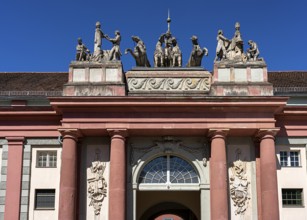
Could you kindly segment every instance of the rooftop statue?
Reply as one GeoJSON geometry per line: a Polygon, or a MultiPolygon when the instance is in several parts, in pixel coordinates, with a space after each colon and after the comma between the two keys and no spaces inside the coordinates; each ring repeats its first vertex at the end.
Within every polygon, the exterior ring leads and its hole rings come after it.
{"type": "Polygon", "coordinates": [[[101,25],[99,21],[97,21],[96,24],[96,26],[94,40],[94,51],[90,59],[90,61],[97,62],[102,62],[104,54],[103,55],[103,50],[101,48],[102,43],[102,39],[106,37],[105,36],[102,31],[101,29],[101,25]]]}
{"type": "Polygon", "coordinates": [[[164,50],[162,46],[164,41],[164,34],[162,34],[159,38],[157,43],[156,46],[154,53],[154,66],[157,67],[164,67],[164,50]]]}
{"type": "Polygon", "coordinates": [[[246,52],[247,58],[247,60],[250,61],[257,61],[260,53],[257,45],[254,41],[250,40],[248,41],[248,45],[251,47],[247,49],[247,54],[246,52]]]}
{"type": "Polygon", "coordinates": [[[217,38],[218,44],[217,44],[215,62],[218,61],[227,60],[244,61],[246,60],[246,56],[243,52],[243,41],[241,37],[240,29],[240,25],[238,22],[234,25],[236,30],[233,38],[230,40],[225,37],[224,38],[223,31],[219,29],[217,38]]]}
{"type": "Polygon", "coordinates": [[[115,37],[113,38],[111,38],[107,35],[105,35],[105,38],[114,44],[113,45],[113,46],[110,52],[109,53],[109,60],[120,60],[120,58],[122,55],[120,49],[121,36],[119,31],[117,29],[115,32],[115,37]]]}
{"type": "Polygon", "coordinates": [[[90,59],[91,54],[90,53],[89,49],[82,43],[82,39],[80,38],[78,38],[78,43],[76,47],[76,61],[89,61],[90,59]]]}
{"type": "Polygon", "coordinates": [[[135,46],[133,51],[129,48],[125,50],[125,54],[129,53],[128,52],[132,55],[136,62],[136,66],[139,67],[149,67],[151,66],[147,57],[146,48],[146,47],[143,41],[137,36],[132,36],[132,40],[136,43],[136,46],[135,46]]]}
{"type": "Polygon", "coordinates": [[[157,67],[174,67],[176,66],[181,67],[182,65],[182,54],[177,41],[175,37],[172,36],[170,29],[170,24],[171,20],[169,14],[168,15],[167,21],[168,25],[168,29],[167,32],[161,35],[156,45],[156,48],[154,54],[154,66],[157,67]],[[163,49],[163,45],[164,43],[164,47],[163,49]]]}
{"type": "Polygon", "coordinates": [[[208,49],[204,47],[203,49],[199,46],[198,41],[198,40],[197,36],[192,36],[191,38],[193,46],[192,53],[191,51],[190,57],[188,62],[187,67],[196,67],[201,66],[201,62],[204,55],[208,56],[208,49]]]}
{"type": "Polygon", "coordinates": [[[218,31],[217,39],[218,43],[217,42],[216,54],[215,61],[219,61],[226,59],[227,49],[230,43],[230,42],[225,36],[224,38],[223,31],[221,30],[218,31]]]}
{"type": "Polygon", "coordinates": [[[243,41],[241,37],[240,29],[240,25],[239,22],[236,22],[235,27],[236,30],[234,36],[231,41],[230,47],[228,51],[230,51],[230,58],[232,58],[234,59],[241,56],[243,53],[243,41]]]}
{"type": "Polygon", "coordinates": [[[172,38],[172,46],[171,57],[172,61],[171,59],[172,67],[178,66],[179,67],[183,66],[182,65],[182,54],[180,49],[177,43],[177,42],[176,38],[172,38]]]}

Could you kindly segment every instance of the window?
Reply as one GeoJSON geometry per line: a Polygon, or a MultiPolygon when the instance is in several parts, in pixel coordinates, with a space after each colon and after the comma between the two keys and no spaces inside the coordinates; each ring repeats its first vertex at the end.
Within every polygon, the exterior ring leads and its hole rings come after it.
{"type": "Polygon", "coordinates": [[[163,184],[167,183],[168,184],[174,184],[179,183],[183,184],[188,183],[199,183],[198,175],[193,167],[186,161],[178,157],[174,156],[162,156],[155,159],[146,164],[140,175],[139,179],[139,183],[144,183],[163,184]]]}
{"type": "Polygon", "coordinates": [[[300,166],[300,155],[299,151],[280,151],[280,162],[281,166],[287,167],[296,167],[300,166]]]}
{"type": "Polygon", "coordinates": [[[283,205],[287,205],[302,206],[303,204],[302,196],[303,194],[303,190],[301,189],[282,189],[282,203],[283,205]]]}
{"type": "Polygon", "coordinates": [[[55,189],[36,189],[35,192],[35,209],[54,209],[55,207],[55,189]]]}
{"type": "Polygon", "coordinates": [[[52,167],[56,167],[57,165],[57,151],[37,151],[37,167],[41,168],[46,167],[48,168],[52,167]]]}

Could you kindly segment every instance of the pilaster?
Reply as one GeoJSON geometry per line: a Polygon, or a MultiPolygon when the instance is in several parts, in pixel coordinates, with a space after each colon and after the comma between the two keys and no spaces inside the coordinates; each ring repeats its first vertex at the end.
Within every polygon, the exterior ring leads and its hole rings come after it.
{"type": "Polygon", "coordinates": [[[226,146],[225,141],[227,134],[229,130],[227,129],[209,129],[209,136],[211,139],[211,147],[210,170],[210,196],[211,202],[210,206],[211,212],[211,219],[214,220],[218,219],[221,220],[229,220],[228,214],[229,210],[228,203],[228,188],[227,171],[227,167],[226,146]]]}
{"type": "Polygon", "coordinates": [[[17,220],[19,219],[20,212],[21,192],[22,171],[22,167],[23,149],[24,137],[6,137],[8,144],[8,157],[7,174],[6,189],[5,206],[5,210],[4,219],[17,220]]]}
{"type": "Polygon", "coordinates": [[[262,220],[279,220],[279,214],[278,191],[277,177],[276,166],[276,159],[275,144],[274,142],[276,133],[280,130],[277,128],[272,129],[260,129],[257,136],[260,142],[260,174],[261,202],[261,206],[262,220]]]}
{"type": "Polygon", "coordinates": [[[59,220],[73,220],[77,219],[77,153],[77,143],[78,139],[81,135],[78,129],[59,129],[63,137],[62,162],[61,169],[60,187],[59,212],[59,220]]]}
{"type": "Polygon", "coordinates": [[[109,219],[124,220],[126,219],[126,156],[125,139],[127,136],[127,129],[108,129],[109,135],[111,136],[110,159],[110,171],[109,200],[109,219]]]}

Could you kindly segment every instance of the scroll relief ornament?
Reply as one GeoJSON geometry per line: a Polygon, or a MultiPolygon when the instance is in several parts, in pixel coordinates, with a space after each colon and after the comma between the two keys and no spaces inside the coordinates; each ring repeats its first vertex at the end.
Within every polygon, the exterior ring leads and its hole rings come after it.
{"type": "Polygon", "coordinates": [[[88,196],[91,200],[89,206],[93,206],[95,215],[97,216],[100,215],[100,214],[102,203],[107,193],[107,184],[105,179],[103,175],[106,167],[106,164],[97,160],[92,162],[92,166],[90,168],[90,174],[87,179],[88,183],[88,196]]]}
{"type": "Polygon", "coordinates": [[[248,181],[246,171],[246,162],[240,160],[240,156],[241,152],[238,148],[236,152],[237,156],[237,160],[232,163],[230,169],[231,169],[230,184],[230,192],[231,198],[233,201],[236,208],[235,213],[237,215],[243,215],[247,209],[248,208],[248,204],[250,199],[249,190],[250,181],[248,181]]]}
{"type": "Polygon", "coordinates": [[[208,77],[196,78],[188,78],[184,77],[172,78],[167,77],[163,78],[154,78],[144,77],[138,78],[140,77],[136,78],[129,78],[128,81],[128,86],[130,91],[134,90],[135,91],[141,90],[154,91],[180,91],[184,90],[199,91],[209,91],[210,89],[210,78],[208,77]]]}

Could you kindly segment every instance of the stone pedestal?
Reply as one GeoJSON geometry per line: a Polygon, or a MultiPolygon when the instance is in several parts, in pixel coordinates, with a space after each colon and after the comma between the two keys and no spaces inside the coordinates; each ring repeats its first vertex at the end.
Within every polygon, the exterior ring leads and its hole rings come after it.
{"type": "Polygon", "coordinates": [[[125,86],[123,74],[122,63],[119,61],[105,61],[102,63],[83,61],[81,62],[75,61],[70,64],[69,73],[69,79],[68,83],[64,85],[63,94],[65,96],[125,96],[125,86]]]}
{"type": "Polygon", "coordinates": [[[267,69],[267,64],[263,61],[238,62],[230,61],[219,61],[214,64],[213,79],[212,89],[211,90],[210,95],[215,96],[273,96],[273,86],[268,82],[267,69]]]}
{"type": "Polygon", "coordinates": [[[211,74],[207,71],[202,68],[135,68],[126,73],[126,77],[128,86],[128,95],[131,96],[204,96],[209,94],[211,83],[211,74]]]}

